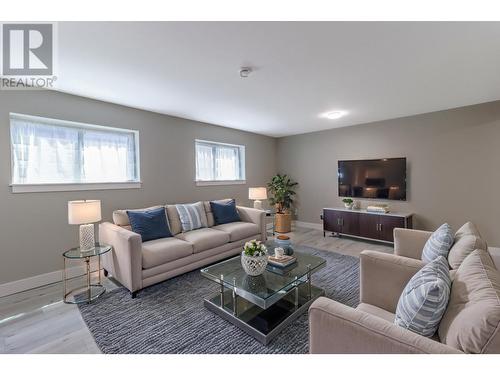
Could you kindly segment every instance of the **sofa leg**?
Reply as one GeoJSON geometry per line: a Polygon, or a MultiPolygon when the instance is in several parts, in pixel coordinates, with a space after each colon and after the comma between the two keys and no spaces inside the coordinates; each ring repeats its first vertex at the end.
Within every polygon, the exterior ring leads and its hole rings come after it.
{"type": "Polygon", "coordinates": [[[105,277],[108,277],[109,273],[106,269],[103,269],[103,273],[105,277]]]}
{"type": "Polygon", "coordinates": [[[138,291],[133,291],[135,292],[131,292],[131,298],[134,299],[138,296],[137,295],[138,291]]]}

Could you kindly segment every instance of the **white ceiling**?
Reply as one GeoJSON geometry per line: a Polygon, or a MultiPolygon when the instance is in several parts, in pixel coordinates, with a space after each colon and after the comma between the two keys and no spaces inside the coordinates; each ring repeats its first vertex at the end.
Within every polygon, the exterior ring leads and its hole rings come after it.
{"type": "Polygon", "coordinates": [[[105,22],[59,23],[58,35],[59,65],[57,90],[114,103],[272,136],[284,136],[417,114],[500,99],[500,23],[442,23],[272,22],[268,23],[250,22],[105,22]],[[345,110],[350,114],[338,120],[328,120],[318,116],[328,110],[345,110]],[[250,66],[255,69],[248,79],[240,79],[238,72],[240,66],[250,66]]]}

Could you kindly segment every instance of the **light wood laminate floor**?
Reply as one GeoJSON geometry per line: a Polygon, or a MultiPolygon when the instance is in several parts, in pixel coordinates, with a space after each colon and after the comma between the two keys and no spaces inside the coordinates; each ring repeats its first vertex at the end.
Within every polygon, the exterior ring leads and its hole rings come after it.
{"type": "MultiPolygon", "coordinates": [[[[77,307],[62,302],[62,283],[56,283],[50,285],[0,298],[0,353],[101,353],[84,322],[77,307]]],[[[392,247],[365,241],[345,238],[323,237],[323,232],[316,229],[294,228],[293,232],[289,234],[295,244],[301,244],[317,248],[354,256],[359,256],[361,251],[368,249],[391,253],[393,251],[392,247]]],[[[104,278],[104,283],[108,291],[118,287],[118,285],[110,279],[104,278]]],[[[81,285],[85,282],[82,277],[71,280],[72,285],[81,285]]]]}

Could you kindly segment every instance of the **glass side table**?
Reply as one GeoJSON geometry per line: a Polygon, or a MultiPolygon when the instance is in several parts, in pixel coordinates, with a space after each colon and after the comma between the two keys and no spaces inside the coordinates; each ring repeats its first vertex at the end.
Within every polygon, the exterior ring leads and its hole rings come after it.
{"type": "Polygon", "coordinates": [[[94,248],[84,251],[82,251],[79,247],[68,250],[63,253],[64,267],[63,279],[64,291],[64,302],[72,304],[89,303],[96,299],[105,292],[105,288],[101,282],[101,276],[100,272],[101,268],[100,256],[110,251],[112,247],[110,246],[96,243],[94,248]],[[85,262],[86,270],[86,285],[82,287],[68,291],[67,288],[67,260],[82,260],[85,262]],[[98,261],[98,284],[91,284],[91,280],[90,261],[92,257],[97,257],[98,261]]]}

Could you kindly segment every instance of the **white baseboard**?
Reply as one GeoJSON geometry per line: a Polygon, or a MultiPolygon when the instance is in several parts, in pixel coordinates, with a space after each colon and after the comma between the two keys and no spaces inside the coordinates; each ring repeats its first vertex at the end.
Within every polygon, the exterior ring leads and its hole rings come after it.
{"type": "Polygon", "coordinates": [[[299,221],[295,220],[293,223],[295,226],[300,227],[306,228],[319,230],[323,230],[323,224],[319,223],[315,223],[309,222],[299,221]]]}
{"type": "MultiPolygon", "coordinates": [[[[0,284],[0,297],[3,297],[31,289],[62,281],[63,270],[59,270],[11,282],[0,284]]],[[[81,265],[82,266],[67,267],[67,275],[68,279],[84,275],[86,273],[85,266],[81,265]]],[[[91,263],[91,272],[97,271],[97,262],[95,263],[91,263]]]]}

